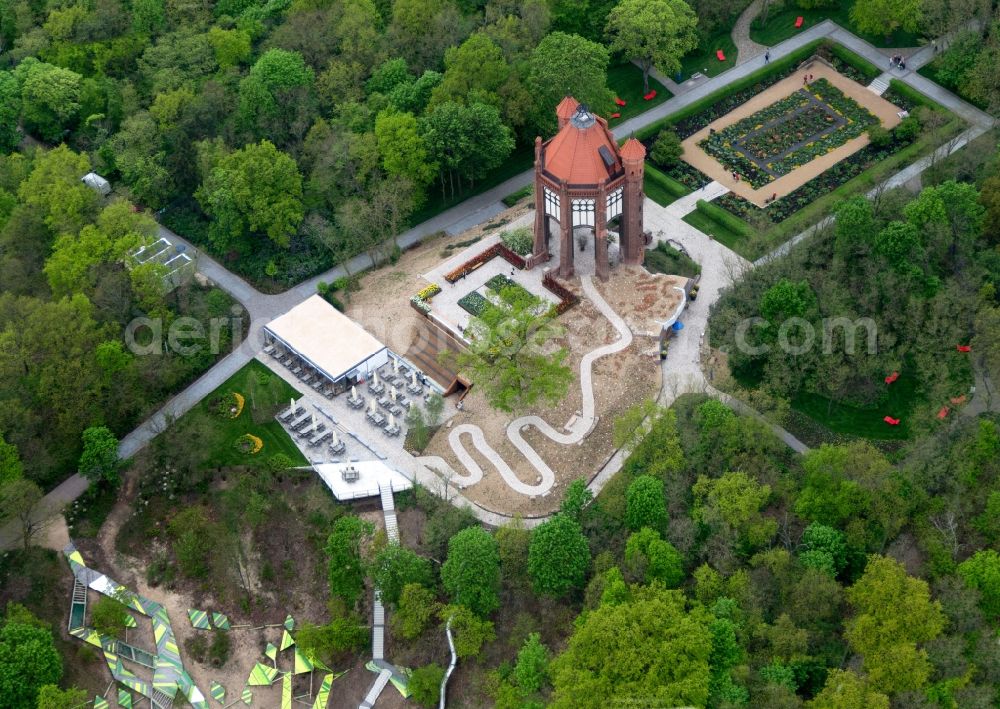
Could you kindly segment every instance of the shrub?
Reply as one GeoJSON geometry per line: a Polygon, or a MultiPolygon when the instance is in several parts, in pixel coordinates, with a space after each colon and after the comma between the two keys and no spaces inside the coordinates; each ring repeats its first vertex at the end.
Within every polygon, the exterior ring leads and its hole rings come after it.
{"type": "Polygon", "coordinates": [[[500,236],[502,243],[517,254],[521,256],[528,256],[533,250],[534,237],[532,230],[526,227],[503,231],[500,236]]]}
{"type": "Polygon", "coordinates": [[[647,527],[631,535],[626,543],[625,560],[630,571],[647,582],[655,580],[661,581],[669,588],[676,588],[684,580],[683,558],[674,546],[667,541],[662,539],[656,531],[647,527]]]}
{"type": "Polygon", "coordinates": [[[282,472],[293,467],[294,465],[291,459],[286,454],[278,453],[269,457],[266,462],[265,466],[268,471],[272,473],[282,472]]]}
{"type": "Polygon", "coordinates": [[[383,603],[389,606],[396,606],[404,587],[413,583],[429,586],[433,583],[433,572],[429,561],[410,549],[397,544],[389,544],[378,553],[373,561],[372,575],[375,586],[380,593],[383,603]]]}
{"type": "Polygon", "coordinates": [[[330,592],[333,596],[342,599],[349,607],[353,607],[363,592],[365,573],[360,554],[360,546],[363,538],[372,533],[372,525],[353,515],[345,515],[336,521],[328,538],[325,550],[328,556],[330,592]]]}
{"type": "Polygon", "coordinates": [[[221,630],[214,630],[212,641],[208,649],[207,656],[209,663],[214,667],[219,668],[225,665],[229,658],[231,650],[231,641],[229,633],[221,630]]]}
{"type": "Polygon", "coordinates": [[[441,621],[446,624],[450,617],[452,621],[451,627],[455,648],[456,656],[460,659],[479,656],[485,642],[491,642],[496,639],[493,622],[480,618],[467,608],[457,605],[443,607],[439,614],[441,621]]]}
{"type": "Polygon", "coordinates": [[[414,640],[423,633],[441,606],[436,600],[433,592],[418,584],[407,584],[402,590],[396,612],[391,617],[391,621],[394,631],[406,640],[414,640]]]}
{"type": "Polygon", "coordinates": [[[434,707],[438,705],[440,694],[440,686],[444,676],[445,669],[435,663],[413,670],[407,685],[413,700],[420,705],[426,707],[434,707]]]}
{"type": "Polygon", "coordinates": [[[921,125],[917,118],[913,116],[909,116],[896,126],[893,132],[897,138],[902,141],[909,142],[915,141],[921,131],[921,125]]]}
{"type": "Polygon", "coordinates": [[[650,159],[658,166],[663,168],[668,167],[680,159],[683,152],[680,139],[675,131],[668,129],[664,129],[659,134],[653,144],[650,154],[650,159]]]}
{"type": "Polygon", "coordinates": [[[887,147],[892,141],[892,136],[889,131],[877,124],[869,127],[868,134],[871,144],[877,147],[887,147]]]}
{"type": "Polygon", "coordinates": [[[514,678],[520,688],[527,693],[533,693],[539,691],[547,679],[549,656],[547,648],[542,644],[539,633],[531,633],[527,638],[519,651],[513,673],[514,678]]]}

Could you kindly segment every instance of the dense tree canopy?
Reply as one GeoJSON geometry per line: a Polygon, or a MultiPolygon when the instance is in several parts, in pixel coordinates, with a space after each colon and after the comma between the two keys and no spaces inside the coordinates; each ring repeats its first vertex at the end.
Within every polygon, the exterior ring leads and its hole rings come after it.
{"type": "Polygon", "coordinates": [[[487,615],[499,606],[500,559],[497,542],[493,535],[481,527],[475,526],[460,531],[450,539],[447,558],[441,569],[441,576],[444,587],[455,603],[466,606],[480,615],[487,615]]]}

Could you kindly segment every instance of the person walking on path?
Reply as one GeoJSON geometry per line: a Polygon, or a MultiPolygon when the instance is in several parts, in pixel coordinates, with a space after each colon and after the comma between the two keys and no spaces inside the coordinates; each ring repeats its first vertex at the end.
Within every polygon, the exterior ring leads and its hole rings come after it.
{"type": "Polygon", "coordinates": [[[765,51],[764,60],[765,64],[769,63],[770,57],[769,53],[769,49],[765,51]]]}

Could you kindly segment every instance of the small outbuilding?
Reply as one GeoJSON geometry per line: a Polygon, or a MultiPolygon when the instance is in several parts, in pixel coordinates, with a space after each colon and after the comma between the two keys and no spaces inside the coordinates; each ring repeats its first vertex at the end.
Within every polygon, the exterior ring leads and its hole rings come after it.
{"type": "Polygon", "coordinates": [[[111,193],[112,188],[108,180],[94,172],[89,172],[81,178],[81,181],[96,192],[105,197],[111,193]]]}

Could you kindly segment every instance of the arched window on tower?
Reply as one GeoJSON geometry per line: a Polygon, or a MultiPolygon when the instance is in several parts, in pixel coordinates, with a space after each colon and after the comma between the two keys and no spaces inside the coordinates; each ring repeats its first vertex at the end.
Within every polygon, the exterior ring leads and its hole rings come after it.
{"type": "Polygon", "coordinates": [[[621,215],[622,211],[623,187],[620,187],[607,195],[607,222],[621,215]]]}
{"type": "Polygon", "coordinates": [[[544,189],[544,206],[546,215],[556,218],[557,220],[561,218],[560,207],[560,195],[546,187],[544,189]]]}
{"type": "Polygon", "coordinates": [[[575,199],[572,203],[572,226],[595,226],[595,199],[575,199]]]}

